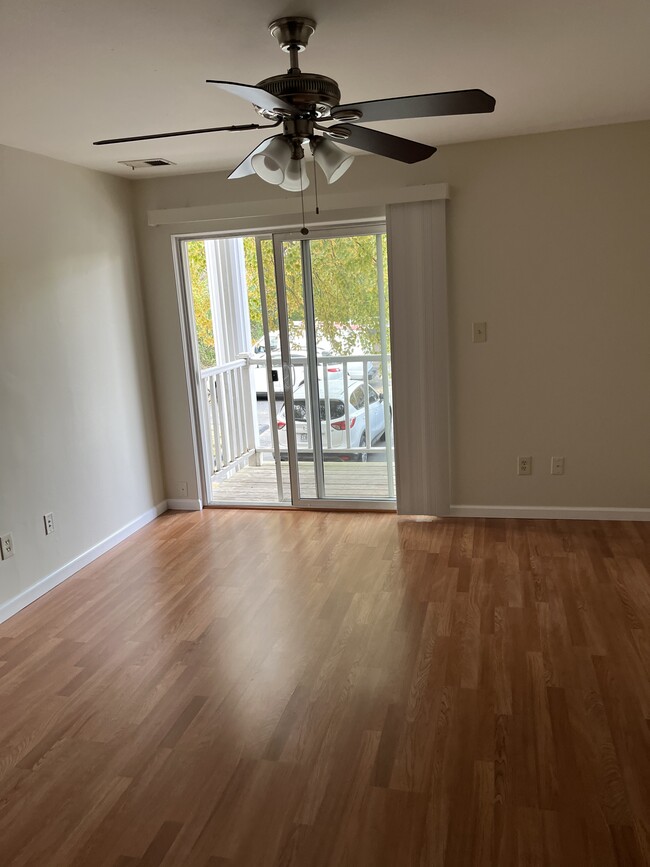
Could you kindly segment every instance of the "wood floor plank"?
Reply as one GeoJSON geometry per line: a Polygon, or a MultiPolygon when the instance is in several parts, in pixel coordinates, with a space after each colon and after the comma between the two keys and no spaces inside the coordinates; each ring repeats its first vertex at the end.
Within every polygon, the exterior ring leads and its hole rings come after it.
{"type": "Polygon", "coordinates": [[[207,510],[201,513],[167,513],[0,627],[0,864],[4,867],[509,867],[638,867],[650,864],[650,524],[620,522],[399,518],[395,515],[207,510]]]}

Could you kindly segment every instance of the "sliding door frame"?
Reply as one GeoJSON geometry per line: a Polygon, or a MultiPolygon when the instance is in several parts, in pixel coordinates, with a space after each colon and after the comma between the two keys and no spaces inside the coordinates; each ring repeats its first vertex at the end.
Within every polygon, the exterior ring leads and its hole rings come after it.
{"type": "MultiPolygon", "coordinates": [[[[202,231],[171,235],[172,248],[189,403],[189,411],[193,442],[197,487],[202,495],[201,509],[204,505],[210,508],[290,509],[338,511],[396,511],[395,500],[347,499],[311,499],[300,496],[297,453],[293,412],[293,386],[290,367],[290,349],[286,336],[283,346],[282,333],[287,330],[280,327],[284,395],[286,407],[287,441],[291,486],[291,501],[263,504],[230,504],[212,503],[212,492],[203,450],[202,426],[206,423],[202,416],[202,404],[200,398],[200,371],[197,365],[198,353],[193,323],[193,312],[189,274],[183,253],[183,246],[186,241],[228,238],[254,237],[257,245],[262,240],[273,240],[279,318],[286,317],[287,310],[283,268],[282,277],[278,280],[278,258],[275,254],[276,237],[283,240],[306,240],[299,230],[299,225],[261,228],[202,231]]],[[[386,232],[386,216],[373,216],[362,219],[353,217],[315,226],[310,232],[307,241],[325,238],[344,237],[356,234],[381,234],[386,232]]],[[[320,435],[320,423],[316,429],[320,435]]],[[[397,463],[396,450],[393,459],[397,463]]]]}

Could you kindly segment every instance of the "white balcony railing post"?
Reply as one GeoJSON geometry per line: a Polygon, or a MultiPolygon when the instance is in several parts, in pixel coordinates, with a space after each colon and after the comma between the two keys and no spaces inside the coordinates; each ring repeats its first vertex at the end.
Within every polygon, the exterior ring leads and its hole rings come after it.
{"type": "Polygon", "coordinates": [[[322,372],[323,394],[324,405],[326,442],[325,441],[324,449],[331,449],[332,445],[331,436],[331,410],[329,397],[328,370],[327,371],[328,361],[322,361],[322,372]]]}
{"type": "Polygon", "coordinates": [[[259,427],[257,423],[255,370],[257,366],[256,362],[247,353],[243,353],[238,356],[246,365],[240,369],[244,414],[245,438],[245,449],[256,451],[252,463],[257,466],[261,465],[262,456],[259,450],[260,446],[259,427]]]}
{"type": "Polygon", "coordinates": [[[370,417],[369,389],[368,374],[368,361],[364,359],[362,370],[364,402],[365,433],[366,449],[369,449],[372,445],[372,435],[370,417]]]}

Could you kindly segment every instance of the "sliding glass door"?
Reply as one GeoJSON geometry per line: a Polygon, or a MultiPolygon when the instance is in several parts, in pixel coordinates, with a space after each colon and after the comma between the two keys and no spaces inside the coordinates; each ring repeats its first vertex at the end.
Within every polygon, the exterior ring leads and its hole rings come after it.
{"type": "Polygon", "coordinates": [[[195,407],[199,419],[205,499],[211,505],[393,508],[395,496],[386,239],[381,223],[315,232],[307,238],[297,234],[182,239],[179,243],[186,302],[195,407]]]}

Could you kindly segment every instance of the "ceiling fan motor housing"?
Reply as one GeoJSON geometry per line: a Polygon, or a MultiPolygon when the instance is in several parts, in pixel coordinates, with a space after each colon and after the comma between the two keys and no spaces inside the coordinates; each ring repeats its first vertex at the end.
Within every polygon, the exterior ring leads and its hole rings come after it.
{"type": "MultiPolygon", "coordinates": [[[[326,117],[331,109],[340,103],[341,95],[337,82],[330,78],[316,73],[298,72],[291,72],[284,74],[270,77],[256,84],[262,89],[295,107],[298,112],[310,113],[316,117],[326,117]]],[[[267,110],[258,108],[259,113],[267,117],[277,117],[279,113],[274,113],[267,110]]]]}

